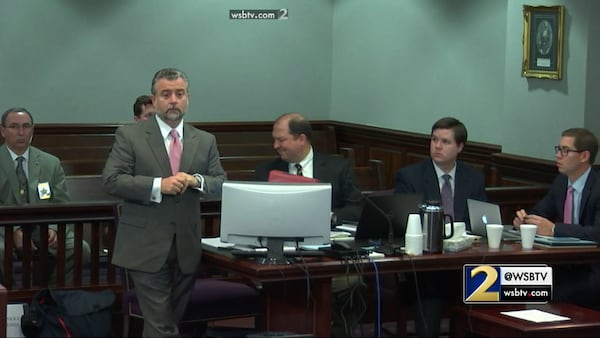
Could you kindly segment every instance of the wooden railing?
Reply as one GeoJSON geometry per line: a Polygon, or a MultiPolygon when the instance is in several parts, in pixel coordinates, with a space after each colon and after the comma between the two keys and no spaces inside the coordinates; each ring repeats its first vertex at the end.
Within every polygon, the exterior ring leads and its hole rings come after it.
{"type": "Polygon", "coordinates": [[[52,286],[59,289],[80,288],[95,290],[110,288],[120,295],[120,290],[115,267],[110,263],[118,219],[118,202],[88,202],[86,203],[73,203],[15,206],[0,206],[2,217],[0,224],[5,233],[4,241],[3,284],[6,288],[9,302],[29,302],[33,296],[40,288],[47,287],[49,281],[43,277],[49,275],[51,264],[49,264],[48,245],[46,241],[41,241],[38,249],[34,250],[31,243],[32,231],[36,225],[40,230],[40,238],[46,238],[48,233],[48,225],[57,224],[58,240],[54,265],[56,270],[56,285],[52,286]],[[75,238],[74,245],[74,271],[72,280],[65,280],[65,231],[68,226],[72,226],[75,238]],[[24,243],[20,259],[14,260],[13,226],[23,229],[24,243]],[[91,250],[90,264],[84,266],[82,251],[84,238],[88,243],[91,250]]]}

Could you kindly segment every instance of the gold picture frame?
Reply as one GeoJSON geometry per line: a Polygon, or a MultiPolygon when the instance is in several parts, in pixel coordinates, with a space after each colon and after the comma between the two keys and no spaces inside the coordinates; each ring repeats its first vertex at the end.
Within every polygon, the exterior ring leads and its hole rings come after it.
{"type": "Polygon", "coordinates": [[[533,6],[523,5],[523,11],[524,19],[522,77],[528,77],[559,80],[562,80],[563,46],[563,40],[564,6],[533,6]]]}

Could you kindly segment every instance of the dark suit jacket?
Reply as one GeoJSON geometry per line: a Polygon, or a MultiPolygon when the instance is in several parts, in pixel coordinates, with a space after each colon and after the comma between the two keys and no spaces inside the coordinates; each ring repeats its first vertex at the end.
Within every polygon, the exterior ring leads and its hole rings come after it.
{"type": "Polygon", "coordinates": [[[547,194],[538,203],[530,213],[542,216],[550,220],[555,222],[555,236],[569,236],[592,240],[600,242],[600,175],[593,169],[592,169],[584,186],[582,193],[579,218],[579,224],[566,224],[562,223],[563,217],[563,209],[568,182],[567,176],[563,175],[558,175],[555,179],[547,194]]]}
{"type": "MultiPolygon", "coordinates": [[[[428,200],[437,200],[441,201],[441,197],[438,179],[431,158],[420,162],[400,169],[397,173],[395,183],[395,193],[409,193],[414,192],[423,194],[424,202],[428,200]]],[[[454,221],[463,221],[467,224],[467,229],[470,229],[470,223],[468,217],[466,200],[470,198],[483,201],[486,201],[484,177],[482,173],[457,160],[454,187],[454,221]]]]}
{"type": "MultiPolygon", "coordinates": [[[[313,159],[313,176],[321,182],[332,184],[332,210],[336,215],[339,222],[345,220],[358,221],[362,207],[361,201],[363,196],[355,183],[354,174],[347,160],[342,157],[331,155],[323,154],[315,152],[313,159]]],[[[270,170],[278,170],[288,172],[289,163],[278,158],[271,161],[260,165],[256,168],[255,177],[257,181],[267,181],[270,170]]]]}
{"type": "Polygon", "coordinates": [[[181,195],[163,195],[161,204],[150,201],[154,177],[168,177],[172,175],[167,152],[157,121],[153,119],[122,126],[117,129],[113,146],[103,170],[104,186],[107,192],[123,200],[115,244],[112,263],[124,267],[149,272],[155,272],[163,265],[167,257],[173,238],[175,238],[180,268],[186,274],[195,273],[201,256],[200,211],[200,197],[220,197],[225,174],[220,162],[215,137],[188,124],[184,124],[183,147],[180,171],[192,174],[196,173],[204,175],[206,195],[195,189],[189,188],[181,195]]]}
{"type": "MultiPolygon", "coordinates": [[[[548,192],[540,202],[529,213],[545,217],[555,222],[554,236],[569,236],[592,240],[600,242],[600,174],[592,168],[584,186],[581,202],[579,218],[579,224],[562,224],[564,204],[568,182],[567,176],[561,174],[556,177],[548,192]]],[[[600,308],[600,263],[589,265],[585,264],[569,266],[559,266],[555,268],[555,299],[559,301],[569,301],[580,305],[600,308]]]]}

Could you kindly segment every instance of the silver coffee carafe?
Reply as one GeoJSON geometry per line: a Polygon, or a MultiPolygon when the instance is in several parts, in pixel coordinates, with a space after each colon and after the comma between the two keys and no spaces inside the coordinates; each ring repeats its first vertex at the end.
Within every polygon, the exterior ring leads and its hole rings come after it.
{"type": "Polygon", "coordinates": [[[445,214],[440,202],[440,201],[431,200],[423,204],[420,211],[423,229],[423,250],[430,253],[441,253],[443,250],[443,240],[451,238],[454,233],[454,228],[452,216],[445,214]],[[450,234],[446,234],[445,228],[446,218],[448,218],[451,225],[450,228],[450,234]]]}

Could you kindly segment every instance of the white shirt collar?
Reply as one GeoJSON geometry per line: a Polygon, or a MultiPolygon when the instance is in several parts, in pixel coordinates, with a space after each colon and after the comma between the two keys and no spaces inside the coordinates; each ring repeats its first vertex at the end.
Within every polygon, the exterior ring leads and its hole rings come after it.
{"type": "Polygon", "coordinates": [[[295,167],[296,163],[299,163],[302,167],[303,175],[307,177],[313,177],[313,163],[314,153],[311,145],[309,152],[306,157],[299,162],[294,162],[289,163],[288,166],[288,172],[291,173],[295,174],[296,173],[296,169],[295,167]]]}
{"type": "Polygon", "coordinates": [[[29,154],[30,150],[28,146],[27,150],[21,155],[18,155],[14,153],[11,149],[7,147],[7,149],[13,161],[13,162],[17,163],[16,162],[17,157],[21,156],[25,158],[25,162],[28,162],[29,160],[29,154]]]}
{"type": "MultiPolygon", "coordinates": [[[[445,175],[446,174],[442,169],[438,167],[436,163],[432,160],[433,165],[437,176],[440,182],[443,182],[443,175],[445,175]]],[[[456,166],[456,161],[451,171],[447,173],[448,174],[451,176],[453,182],[455,178],[456,166]]]]}
{"type": "Polygon", "coordinates": [[[574,182],[568,182],[568,185],[572,185],[575,191],[580,192],[582,192],[590,172],[591,172],[591,167],[589,168],[574,182]]]}
{"type": "Polygon", "coordinates": [[[157,114],[155,114],[155,117],[158,123],[159,129],[160,127],[161,134],[165,140],[170,138],[169,137],[170,133],[172,129],[176,129],[180,137],[179,137],[181,142],[183,142],[183,136],[184,138],[183,131],[183,118],[180,122],[176,128],[172,128],[161,119],[159,118],[157,114]]]}

